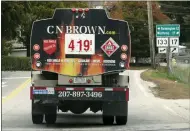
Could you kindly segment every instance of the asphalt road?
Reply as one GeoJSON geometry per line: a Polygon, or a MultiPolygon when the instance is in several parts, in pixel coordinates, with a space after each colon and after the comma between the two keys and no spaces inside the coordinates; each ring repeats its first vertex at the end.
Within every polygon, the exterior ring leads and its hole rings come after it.
{"type": "Polygon", "coordinates": [[[8,72],[4,72],[3,77],[3,81],[6,86],[2,87],[2,93],[3,97],[2,104],[2,129],[12,131],[16,130],[21,131],[44,131],[48,130],[61,131],[65,130],[66,131],[82,130],[89,131],[89,130],[96,131],[118,131],[126,131],[151,130],[162,131],[166,130],[185,131],[189,131],[190,129],[189,107],[188,104],[189,100],[181,101],[168,101],[155,98],[147,88],[144,87],[147,85],[140,80],[140,75],[139,71],[133,71],[129,72],[125,72],[124,74],[130,74],[130,95],[129,108],[128,121],[127,125],[123,126],[119,126],[115,125],[111,126],[105,126],[102,124],[101,111],[95,114],[89,111],[82,115],[74,115],[70,113],[59,113],[58,116],[57,123],[54,125],[46,125],[45,123],[41,125],[33,125],[31,119],[31,102],[29,98],[29,90],[30,82],[28,78],[31,74],[28,72],[16,72],[12,73],[8,72]],[[184,106],[177,106],[176,102],[182,104],[183,102],[184,106]]]}
{"type": "Polygon", "coordinates": [[[16,71],[18,72],[2,72],[2,98],[5,98],[7,96],[15,89],[25,81],[29,78],[30,78],[30,72],[22,72],[16,71]]]}

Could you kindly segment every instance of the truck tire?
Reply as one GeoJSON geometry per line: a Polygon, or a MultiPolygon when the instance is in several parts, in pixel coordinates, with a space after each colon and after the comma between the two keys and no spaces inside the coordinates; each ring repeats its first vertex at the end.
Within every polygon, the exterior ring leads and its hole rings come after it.
{"type": "Polygon", "coordinates": [[[127,116],[116,116],[116,121],[117,125],[126,125],[127,121],[127,116]]]}
{"type": "Polygon", "coordinates": [[[32,120],[33,124],[42,124],[43,120],[43,114],[32,114],[32,120]]]}
{"type": "Polygon", "coordinates": [[[35,102],[32,100],[31,103],[31,108],[32,120],[33,124],[42,124],[44,116],[43,113],[35,113],[39,111],[38,109],[38,105],[33,103],[35,102]]]}
{"type": "Polygon", "coordinates": [[[103,114],[103,121],[104,125],[112,125],[114,121],[114,116],[104,116],[103,114]]]}
{"type": "Polygon", "coordinates": [[[114,117],[116,118],[116,124],[119,125],[126,125],[126,124],[128,120],[128,101],[125,106],[126,108],[125,107],[126,111],[125,115],[122,116],[122,115],[114,117]]]}
{"type": "Polygon", "coordinates": [[[57,116],[57,108],[55,107],[48,107],[49,109],[47,113],[45,113],[45,120],[47,124],[54,124],[56,122],[57,116]]]}
{"type": "Polygon", "coordinates": [[[57,114],[45,114],[45,120],[47,124],[54,124],[56,122],[57,114]]]}

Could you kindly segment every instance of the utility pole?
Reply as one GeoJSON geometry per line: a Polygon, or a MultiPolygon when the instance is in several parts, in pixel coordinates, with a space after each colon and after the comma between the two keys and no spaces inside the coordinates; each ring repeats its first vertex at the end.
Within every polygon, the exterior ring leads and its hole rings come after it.
{"type": "Polygon", "coordinates": [[[91,8],[92,6],[92,1],[88,1],[88,7],[91,8]]]}
{"type": "Polygon", "coordinates": [[[171,69],[171,60],[172,62],[171,58],[172,60],[172,55],[170,50],[171,46],[170,48],[170,42],[168,38],[169,43],[168,44],[166,56],[167,58],[167,62],[168,74],[170,74],[172,70],[171,69]]]}
{"type": "Polygon", "coordinates": [[[147,1],[147,5],[148,15],[148,23],[149,37],[150,50],[151,64],[152,68],[155,69],[155,47],[154,44],[155,46],[154,41],[154,33],[153,22],[152,7],[152,2],[151,1],[147,1]]]}

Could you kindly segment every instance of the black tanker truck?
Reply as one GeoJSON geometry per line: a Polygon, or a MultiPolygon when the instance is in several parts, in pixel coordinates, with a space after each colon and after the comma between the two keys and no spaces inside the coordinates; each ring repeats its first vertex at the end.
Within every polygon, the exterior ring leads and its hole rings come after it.
{"type": "Polygon", "coordinates": [[[30,46],[31,46],[31,78],[30,97],[32,105],[31,110],[32,120],[34,124],[41,124],[44,118],[47,124],[54,124],[56,121],[58,111],[66,112],[70,111],[75,114],[82,114],[88,109],[95,113],[102,110],[102,119],[104,124],[113,124],[115,119],[116,123],[120,125],[125,125],[127,122],[129,94],[129,75],[121,75],[121,73],[129,68],[131,49],[130,31],[127,21],[112,19],[107,16],[105,9],[74,8],[72,9],[65,8],[67,9],[56,9],[52,18],[38,20],[34,21],[32,26],[30,46]]]}

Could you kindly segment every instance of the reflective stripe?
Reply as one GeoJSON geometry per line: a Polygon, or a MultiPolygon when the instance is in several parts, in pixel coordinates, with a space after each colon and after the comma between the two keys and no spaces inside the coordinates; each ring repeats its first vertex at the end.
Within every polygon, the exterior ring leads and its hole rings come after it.
{"type": "Polygon", "coordinates": [[[126,101],[129,101],[129,88],[125,89],[126,91],[126,101]]]}
{"type": "Polygon", "coordinates": [[[125,91],[125,88],[113,88],[113,91],[125,91]]]}
{"type": "Polygon", "coordinates": [[[47,88],[45,87],[34,87],[34,89],[39,90],[45,90],[47,88]]]}
{"type": "Polygon", "coordinates": [[[33,90],[47,90],[51,92],[54,90],[58,90],[56,91],[60,90],[65,91],[63,90],[74,91],[72,90],[79,91],[128,91],[128,88],[123,88],[119,87],[109,88],[105,87],[107,88],[99,87],[86,88],[84,87],[37,87],[33,86],[32,89],[33,90]]]}
{"type": "Polygon", "coordinates": [[[85,91],[85,88],[74,88],[75,91],[85,91]]]}
{"type": "Polygon", "coordinates": [[[105,88],[105,91],[113,91],[113,88],[105,88]]]}
{"type": "Polygon", "coordinates": [[[105,91],[105,88],[93,88],[93,91],[105,91]]]}
{"type": "Polygon", "coordinates": [[[66,90],[70,90],[71,91],[75,89],[73,88],[66,88],[66,90]]]}
{"type": "Polygon", "coordinates": [[[85,88],[86,91],[93,91],[93,88],[85,88]]]}
{"type": "Polygon", "coordinates": [[[55,87],[54,90],[59,91],[65,91],[67,89],[63,87],[55,87]]]}

